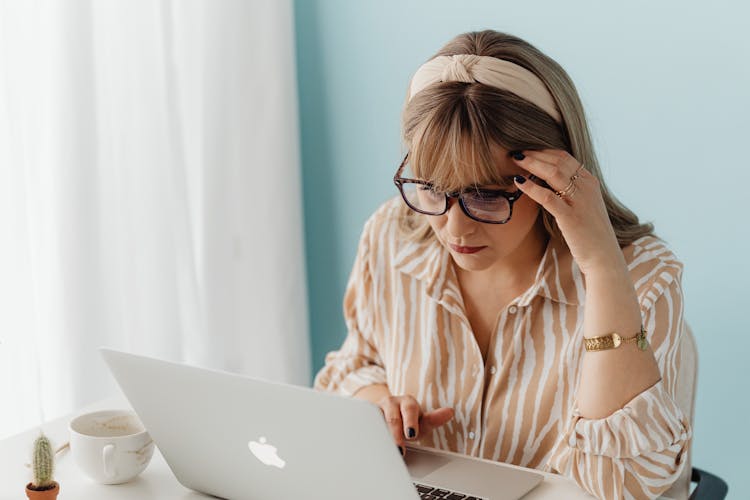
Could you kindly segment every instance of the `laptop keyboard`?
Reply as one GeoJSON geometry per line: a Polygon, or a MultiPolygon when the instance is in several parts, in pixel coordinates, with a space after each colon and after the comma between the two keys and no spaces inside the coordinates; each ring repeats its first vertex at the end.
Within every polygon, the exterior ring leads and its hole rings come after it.
{"type": "Polygon", "coordinates": [[[485,500],[478,497],[466,495],[448,490],[436,488],[435,487],[414,483],[415,486],[422,500],[435,500],[439,499],[444,500],[485,500]]]}

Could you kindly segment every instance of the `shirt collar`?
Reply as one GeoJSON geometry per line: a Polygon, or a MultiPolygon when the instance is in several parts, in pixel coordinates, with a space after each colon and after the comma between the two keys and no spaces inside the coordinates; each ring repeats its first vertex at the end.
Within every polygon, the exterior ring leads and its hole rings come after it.
{"type": "MultiPolygon", "coordinates": [[[[409,242],[399,249],[395,257],[394,264],[396,269],[411,276],[425,284],[427,294],[439,301],[462,308],[461,294],[450,253],[436,238],[433,237],[421,242],[409,242]]],[[[585,293],[582,274],[567,246],[560,238],[550,238],[536,272],[534,283],[520,296],[517,305],[523,307],[528,306],[535,296],[541,296],[557,302],[569,305],[581,305],[585,293]]]]}

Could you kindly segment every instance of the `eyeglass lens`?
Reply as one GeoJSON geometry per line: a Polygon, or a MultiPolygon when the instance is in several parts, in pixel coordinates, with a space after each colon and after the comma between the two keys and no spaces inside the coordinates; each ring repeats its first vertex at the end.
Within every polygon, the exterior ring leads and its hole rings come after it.
{"type": "MultiPolygon", "coordinates": [[[[469,213],[478,219],[494,222],[503,221],[509,217],[511,208],[508,199],[502,196],[478,191],[467,191],[462,194],[464,205],[469,213]]],[[[446,212],[448,200],[444,193],[438,192],[423,184],[403,182],[402,189],[404,196],[409,205],[418,211],[429,214],[438,215],[446,212]]]]}

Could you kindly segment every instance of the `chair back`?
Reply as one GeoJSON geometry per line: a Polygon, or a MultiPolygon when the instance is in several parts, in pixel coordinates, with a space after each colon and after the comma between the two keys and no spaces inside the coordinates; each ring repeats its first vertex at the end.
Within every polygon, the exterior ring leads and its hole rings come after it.
{"type": "MultiPolygon", "coordinates": [[[[677,353],[678,365],[678,371],[676,387],[676,401],[693,427],[696,388],[698,371],[698,357],[697,348],[692,331],[687,322],[683,322],[683,330],[677,353]]],[[[687,451],[685,468],[678,479],[669,490],[665,491],[664,496],[674,499],[685,499],[689,498],[692,468],[692,441],[687,451]]]]}

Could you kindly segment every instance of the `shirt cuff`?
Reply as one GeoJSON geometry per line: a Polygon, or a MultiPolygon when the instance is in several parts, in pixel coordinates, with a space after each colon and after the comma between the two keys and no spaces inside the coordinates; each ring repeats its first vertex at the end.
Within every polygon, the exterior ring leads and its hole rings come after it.
{"type": "Polygon", "coordinates": [[[576,403],[566,434],[568,445],[586,454],[600,455],[615,458],[633,458],[646,453],[663,450],[690,439],[691,431],[689,422],[680,408],[669,394],[661,381],[636,396],[621,409],[604,419],[588,419],[581,417],[576,403]]]}
{"type": "Polygon", "coordinates": [[[363,387],[375,384],[386,384],[387,380],[385,370],[383,367],[376,365],[367,365],[359,368],[346,374],[343,379],[336,381],[335,378],[327,380],[327,383],[315,383],[316,389],[329,391],[346,396],[351,396],[363,387]]]}

